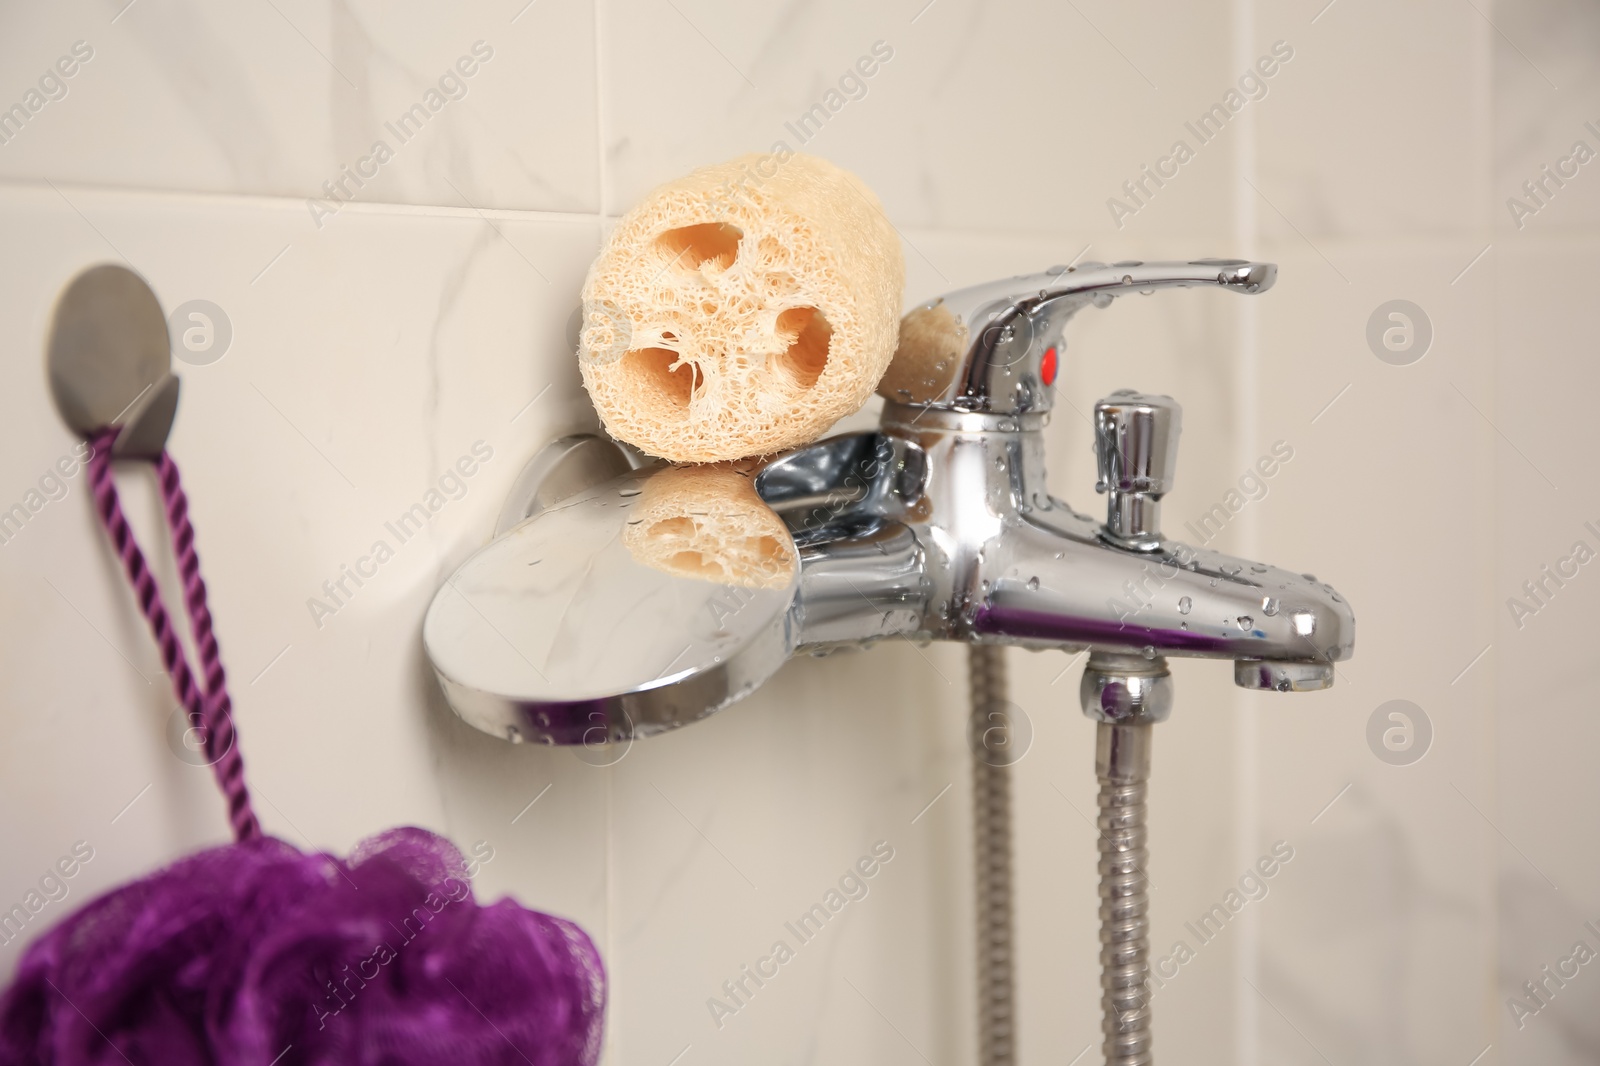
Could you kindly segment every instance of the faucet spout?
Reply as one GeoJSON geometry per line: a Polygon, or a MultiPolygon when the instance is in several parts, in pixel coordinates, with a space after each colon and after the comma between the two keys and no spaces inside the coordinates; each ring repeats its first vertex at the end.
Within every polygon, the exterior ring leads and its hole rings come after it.
{"type": "Polygon", "coordinates": [[[1048,647],[1085,647],[1144,655],[1223,658],[1254,663],[1303,664],[1303,669],[1278,668],[1264,687],[1303,689],[1326,687],[1333,679],[1332,664],[1352,655],[1354,620],[1350,607],[1333,589],[1309,576],[1168,540],[1155,552],[1124,549],[1096,536],[1095,524],[1082,515],[1035,512],[1008,533],[1008,548],[996,554],[981,585],[989,591],[971,610],[971,629],[981,638],[1048,647]]]}

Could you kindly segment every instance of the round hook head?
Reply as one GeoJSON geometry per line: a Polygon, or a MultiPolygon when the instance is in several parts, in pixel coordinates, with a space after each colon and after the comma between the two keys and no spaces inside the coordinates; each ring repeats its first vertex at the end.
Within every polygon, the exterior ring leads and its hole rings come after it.
{"type": "Polygon", "coordinates": [[[121,265],[105,264],[88,269],[76,277],[57,300],[47,347],[48,374],[54,399],[61,416],[74,431],[86,437],[121,420],[131,407],[158,387],[170,373],[170,347],[166,322],[159,302],[149,285],[137,274],[121,265]]]}

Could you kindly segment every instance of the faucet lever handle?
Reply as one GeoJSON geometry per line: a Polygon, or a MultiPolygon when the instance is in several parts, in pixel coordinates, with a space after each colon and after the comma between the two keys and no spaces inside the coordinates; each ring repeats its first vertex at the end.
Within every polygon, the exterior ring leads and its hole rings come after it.
{"type": "Polygon", "coordinates": [[[894,403],[965,412],[1012,415],[1048,412],[1053,405],[1052,389],[1059,359],[1059,337],[1066,322],[1084,306],[1107,307],[1119,295],[1169,288],[1216,287],[1246,295],[1270,290],[1278,273],[1275,264],[1232,259],[1203,259],[1184,262],[1149,262],[1090,263],[1055,267],[1044,273],[1003,279],[952,292],[912,309],[902,320],[896,354],[878,386],[879,395],[894,403]]]}
{"type": "Polygon", "coordinates": [[[1123,389],[1098,401],[1094,411],[1095,444],[1098,461],[1097,491],[1108,494],[1107,534],[1112,540],[1129,547],[1152,549],[1160,546],[1159,499],[1172,488],[1181,428],[1181,407],[1173,398],[1123,389]]]}

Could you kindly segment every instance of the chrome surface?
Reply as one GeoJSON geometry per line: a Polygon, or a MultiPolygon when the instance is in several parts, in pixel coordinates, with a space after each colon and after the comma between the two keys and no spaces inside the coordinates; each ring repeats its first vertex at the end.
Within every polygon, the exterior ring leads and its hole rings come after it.
{"type": "MultiPolygon", "coordinates": [[[[973,840],[974,844],[978,1066],[1011,1066],[1015,1061],[1015,973],[1013,937],[1013,875],[1011,843],[1011,758],[997,756],[984,739],[994,729],[1010,730],[1003,646],[977,644],[968,646],[970,713],[968,734],[973,753],[973,840]]],[[[1000,745],[1009,744],[1013,738],[1006,736],[1000,745]]]]}
{"type": "Polygon", "coordinates": [[[1090,655],[1080,682],[1080,701],[1085,715],[1102,723],[1125,724],[1154,723],[1166,720],[1170,716],[1173,700],[1173,687],[1166,661],[1162,656],[1147,657],[1096,651],[1090,655]]]}
{"type": "Polygon", "coordinates": [[[674,573],[640,559],[621,536],[646,481],[672,468],[658,463],[580,492],[534,515],[471,556],[437,593],[423,621],[424,644],[450,704],[470,724],[510,740],[590,747],[658,732],[701,718],[741,698],[767,679],[795,650],[798,632],[794,575],[783,588],[748,588],[674,573]]]}
{"type": "Polygon", "coordinates": [[[1292,692],[1318,691],[1332,687],[1335,677],[1335,667],[1329,662],[1271,662],[1251,660],[1240,660],[1235,663],[1235,682],[1239,687],[1267,691],[1292,692]]]}
{"type": "MultiPolygon", "coordinates": [[[[425,626],[427,648],[456,710],[490,732],[576,744],[597,724],[613,740],[698,720],[758,685],[791,650],[819,652],[893,637],[1078,650],[1139,657],[1184,656],[1232,660],[1241,686],[1287,692],[1324,687],[1354,647],[1353,612],[1331,587],[1294,571],[1161,538],[1154,505],[1172,482],[1180,414],[1168,397],[1112,395],[1096,409],[1102,483],[1115,494],[1110,527],[1050,494],[1042,438],[1052,400],[1038,373],[1042,349],[1059,343],[1059,326],[1083,305],[1108,306],[1119,295],[1176,286],[1214,286],[1242,293],[1265,292],[1277,274],[1272,264],[1227,261],[1080,266],[978,286],[942,298],[970,329],[972,343],[960,367],[961,384],[929,403],[885,403],[878,431],[842,434],[748,466],[755,490],[789,530],[798,554],[797,576],[790,590],[763,589],[733,615],[727,630],[695,636],[713,605],[750,591],[643,567],[618,545],[629,516],[628,497],[656,466],[626,473],[521,521],[473,558],[438,593],[425,626]],[[567,716],[579,705],[598,716],[582,729],[540,725],[539,714],[567,716]]],[[[1112,694],[1109,715],[1125,704],[1149,719],[1170,682],[1142,676],[1112,694]]],[[[556,495],[557,463],[537,472],[532,464],[507,508],[513,522],[525,502],[556,495]]],[[[584,483],[622,462],[601,445],[568,445],[584,483]]]]}
{"type": "Polygon", "coordinates": [[[168,373],[154,387],[147,390],[127,409],[121,420],[124,428],[115,441],[112,449],[114,457],[127,458],[155,459],[164,449],[174,421],[180,392],[180,379],[174,374],[168,373]]]}
{"type": "Polygon", "coordinates": [[[66,425],[85,438],[111,425],[124,427],[113,449],[117,457],[152,458],[162,451],[175,415],[179,388],[172,371],[168,327],[158,299],[142,277],[121,265],[105,264],[82,271],[69,284],[57,300],[47,343],[47,371],[54,401],[66,425]]]}
{"type": "Polygon", "coordinates": [[[1147,793],[1151,762],[1152,729],[1150,723],[1128,724],[1101,723],[1097,726],[1096,769],[1098,784],[1099,875],[1103,1054],[1106,1066],[1145,1066],[1152,1062],[1149,974],[1149,913],[1147,826],[1147,793]]]}
{"type": "Polygon", "coordinates": [[[609,438],[595,434],[575,434],[555,440],[536,453],[519,474],[506,498],[496,524],[495,535],[499,536],[533,515],[578,493],[604,483],[641,465],[630,450],[609,438]]]}
{"type": "Polygon", "coordinates": [[[1096,490],[1109,496],[1105,535],[1120,546],[1146,550],[1160,548],[1159,501],[1172,487],[1181,427],[1181,407],[1169,397],[1143,394],[1132,390],[1120,390],[1096,403],[1094,417],[1098,471],[1096,490]]]}
{"type": "Polygon", "coordinates": [[[919,306],[923,309],[941,307],[955,317],[968,344],[964,355],[928,402],[953,409],[1012,414],[1050,411],[1054,392],[1041,378],[1041,363],[1048,349],[1060,346],[1061,329],[1071,317],[1086,306],[1107,307],[1119,296],[1167,288],[1215,286],[1246,294],[1265,292],[1276,282],[1275,264],[1213,259],[1184,262],[1144,262],[1094,263],[1057,267],[1035,275],[1022,275],[959,290],[919,306]]]}

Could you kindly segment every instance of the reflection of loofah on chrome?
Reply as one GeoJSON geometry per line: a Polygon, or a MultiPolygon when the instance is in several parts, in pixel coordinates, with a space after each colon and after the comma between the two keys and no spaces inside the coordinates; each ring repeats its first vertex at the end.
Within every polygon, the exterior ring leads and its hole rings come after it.
{"type": "Polygon", "coordinates": [[[668,573],[752,589],[784,589],[793,581],[798,565],[797,552],[784,522],[760,499],[745,469],[732,464],[662,468],[645,481],[623,533],[623,543],[637,562],[668,573]]]}
{"type": "Polygon", "coordinates": [[[867,401],[894,352],[904,275],[899,239],[872,193],[854,176],[822,159],[784,152],[710,166],[657,188],[622,218],[590,270],[583,289],[585,323],[579,353],[583,381],[610,434],[650,453],[681,462],[711,462],[769,454],[809,442],[867,401]]]}
{"type": "Polygon", "coordinates": [[[469,881],[477,870],[447,841],[424,830],[396,829],[361,843],[349,860],[301,852],[280,840],[261,838],[205,851],[90,902],[30,946],[0,1007],[0,1063],[99,1066],[127,1062],[168,1066],[344,1066],[348,1064],[593,1066],[599,1054],[605,987],[600,959],[585,933],[568,921],[525,909],[508,898],[483,906],[473,900],[469,881]]]}

